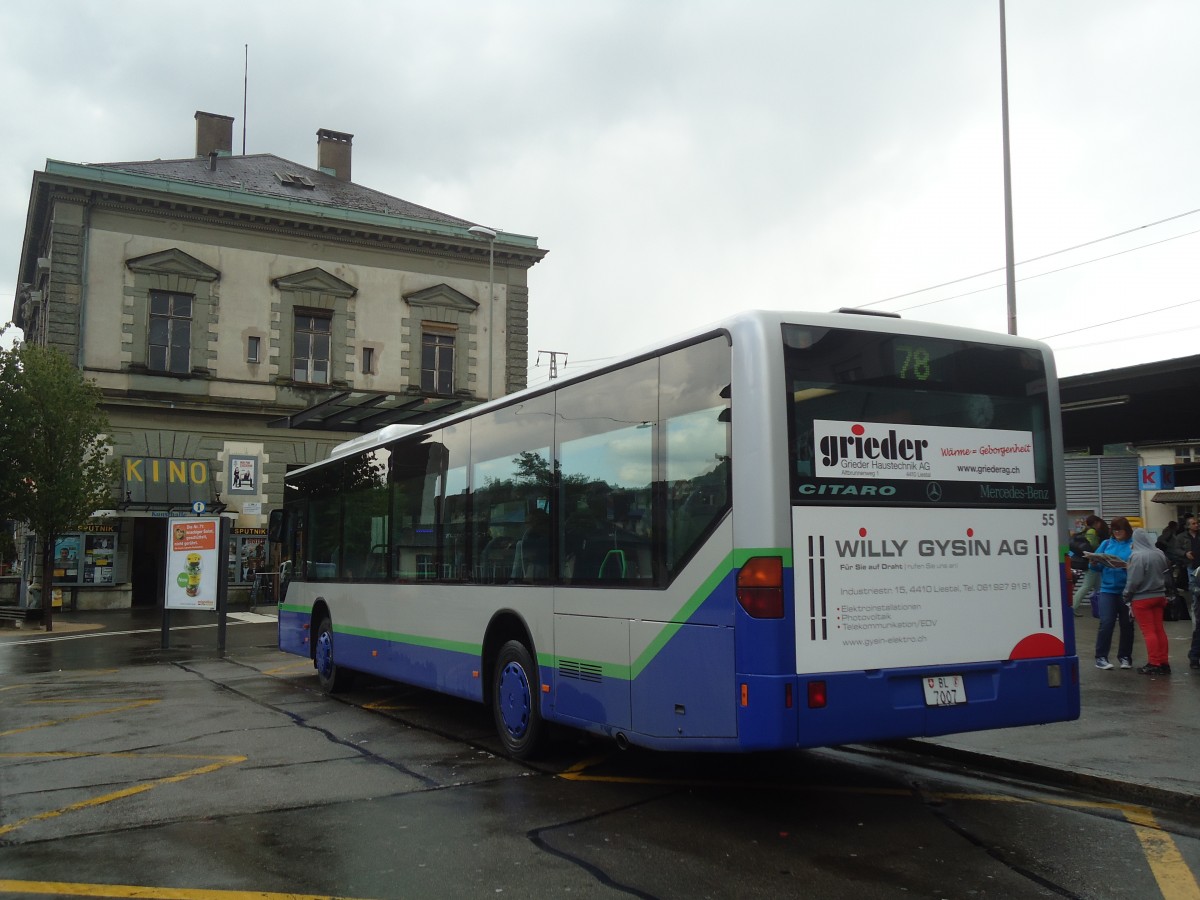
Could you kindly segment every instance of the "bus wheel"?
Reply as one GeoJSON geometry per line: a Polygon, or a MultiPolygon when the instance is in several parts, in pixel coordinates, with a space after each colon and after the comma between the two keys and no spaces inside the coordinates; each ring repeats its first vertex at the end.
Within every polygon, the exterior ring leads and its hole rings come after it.
{"type": "Polygon", "coordinates": [[[319,683],[323,690],[329,693],[334,693],[347,689],[350,685],[353,676],[350,671],[336,665],[333,654],[333,632],[331,620],[327,617],[322,620],[317,632],[315,646],[314,663],[319,683]]]}
{"type": "Polygon", "coordinates": [[[544,728],[539,706],[537,669],[527,648],[520,641],[506,642],[500,649],[494,672],[492,695],[494,719],[500,739],[507,753],[516,759],[526,759],[535,755],[543,737],[544,728]]]}

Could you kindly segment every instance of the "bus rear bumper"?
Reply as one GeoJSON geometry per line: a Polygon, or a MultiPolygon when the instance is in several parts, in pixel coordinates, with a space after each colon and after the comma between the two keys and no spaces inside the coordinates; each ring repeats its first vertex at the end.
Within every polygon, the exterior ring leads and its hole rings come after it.
{"type": "Polygon", "coordinates": [[[935,668],[819,674],[796,676],[795,694],[800,699],[795,747],[809,747],[940,735],[1078,719],[1080,711],[1078,658],[1074,656],[945,666],[935,668]],[[930,679],[946,679],[957,675],[965,698],[938,696],[930,679]],[[814,705],[810,698],[823,701],[823,705],[814,705]]]}

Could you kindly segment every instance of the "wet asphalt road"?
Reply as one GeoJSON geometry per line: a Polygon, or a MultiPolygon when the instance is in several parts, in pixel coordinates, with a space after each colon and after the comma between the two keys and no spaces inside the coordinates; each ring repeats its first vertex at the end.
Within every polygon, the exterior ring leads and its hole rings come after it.
{"type": "Polygon", "coordinates": [[[1200,829],[1182,813],[1166,813],[1107,799],[926,765],[922,759],[868,747],[756,756],[687,756],[615,751],[610,745],[564,736],[534,766],[503,759],[484,707],[367,679],[343,699],[319,693],[309,662],[274,651],[274,625],[230,623],[225,653],[216,650],[215,629],[180,621],[165,651],[157,629],[126,634],[0,635],[0,896],[230,897],[251,890],[254,896],[441,897],[963,897],[1198,897],[1200,829]]]}

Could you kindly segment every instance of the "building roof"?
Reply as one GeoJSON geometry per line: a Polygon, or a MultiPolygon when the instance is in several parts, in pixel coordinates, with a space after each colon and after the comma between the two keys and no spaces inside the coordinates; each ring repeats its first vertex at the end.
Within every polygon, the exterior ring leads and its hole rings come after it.
{"type": "Polygon", "coordinates": [[[1193,504],[1200,500],[1200,491],[1161,491],[1154,494],[1151,498],[1152,502],[1182,505],[1193,504]]]}
{"type": "MultiPolygon", "coordinates": [[[[270,221],[293,221],[347,235],[387,236],[391,240],[486,255],[490,245],[470,231],[472,222],[433,210],[270,154],[242,156],[215,156],[215,168],[208,157],[86,164],[47,159],[44,172],[35,172],[17,283],[33,283],[38,257],[38,236],[43,233],[50,210],[48,196],[56,190],[99,193],[109,198],[130,198],[139,203],[145,198],[174,207],[190,205],[227,214],[265,218],[270,221]]],[[[496,258],[510,265],[531,266],[545,256],[535,237],[499,231],[493,245],[496,258]]]]}
{"type": "Polygon", "coordinates": [[[1062,378],[1060,382],[1064,446],[1067,451],[1084,450],[1098,455],[1109,445],[1190,444],[1200,440],[1200,427],[1194,420],[1190,403],[1200,390],[1200,359],[1198,355],[1062,378]]]}
{"type": "Polygon", "coordinates": [[[89,168],[114,170],[213,188],[231,189],[334,208],[391,215],[455,226],[468,227],[474,223],[406,201],[271,154],[254,154],[243,156],[217,156],[215,167],[211,166],[208,158],[196,158],[89,164],[89,168]]]}

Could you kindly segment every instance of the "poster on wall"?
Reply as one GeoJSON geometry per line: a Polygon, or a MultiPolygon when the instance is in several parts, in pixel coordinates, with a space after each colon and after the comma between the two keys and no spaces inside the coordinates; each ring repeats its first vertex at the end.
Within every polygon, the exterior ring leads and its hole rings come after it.
{"type": "Polygon", "coordinates": [[[167,609],[187,609],[216,610],[217,604],[220,564],[218,545],[220,518],[169,518],[168,532],[169,538],[165,597],[167,609]]]}
{"type": "Polygon", "coordinates": [[[116,534],[84,534],[84,543],[83,580],[84,584],[112,584],[114,580],[114,565],[116,542],[116,534]]]}
{"type": "Polygon", "coordinates": [[[258,493],[258,458],[250,456],[230,456],[229,464],[228,493],[233,494],[246,494],[253,495],[258,493]]]}
{"type": "Polygon", "coordinates": [[[78,581],[79,572],[80,538],[78,534],[68,534],[56,538],[54,551],[53,578],[55,583],[74,583],[78,581]]]}

